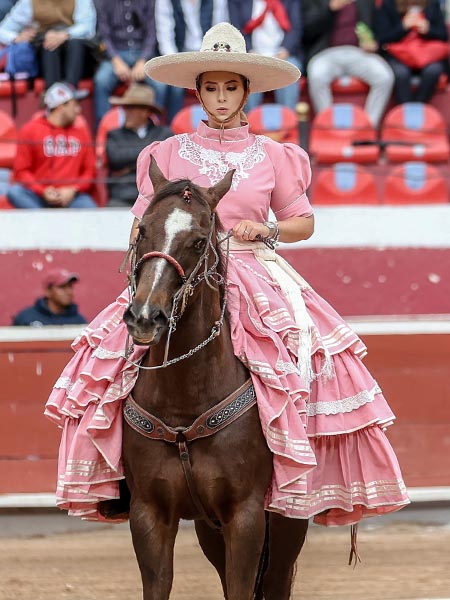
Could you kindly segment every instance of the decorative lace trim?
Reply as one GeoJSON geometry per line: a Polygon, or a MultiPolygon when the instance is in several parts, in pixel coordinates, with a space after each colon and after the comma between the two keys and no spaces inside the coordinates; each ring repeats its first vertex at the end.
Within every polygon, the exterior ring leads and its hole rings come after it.
{"type": "Polygon", "coordinates": [[[315,455],[308,440],[290,439],[288,433],[273,426],[269,425],[266,431],[266,435],[270,448],[282,446],[284,454],[287,450],[290,455],[299,459],[305,464],[316,466],[316,460],[315,455]]]}
{"type": "Polygon", "coordinates": [[[74,384],[73,383],[70,379],[69,377],[60,377],[56,382],[53,387],[59,389],[65,389],[69,391],[70,391],[74,384]]]}
{"type": "Polygon", "coordinates": [[[299,370],[295,364],[293,362],[277,361],[276,364],[276,368],[280,373],[287,374],[299,374],[299,370]]]}
{"type": "Polygon", "coordinates": [[[124,358],[124,350],[116,351],[111,351],[99,346],[96,349],[93,353],[92,356],[102,359],[115,359],[124,358]]]}
{"type": "Polygon", "coordinates": [[[234,152],[228,151],[222,152],[211,149],[206,149],[196,143],[190,138],[188,134],[182,134],[175,136],[180,144],[178,152],[179,156],[195,165],[200,167],[199,173],[207,176],[211,184],[214,185],[223,179],[227,172],[232,169],[236,169],[233,177],[232,188],[235,192],[241,179],[248,179],[249,175],[247,171],[251,170],[256,164],[261,162],[265,159],[266,155],[264,148],[265,136],[255,136],[255,142],[249,146],[242,152],[234,152]]]}
{"type": "Polygon", "coordinates": [[[381,389],[377,385],[371,390],[364,390],[353,396],[335,401],[311,403],[307,405],[307,416],[315,416],[319,414],[332,415],[351,412],[368,403],[372,402],[377,394],[381,393],[381,389]]]}
{"type": "Polygon", "coordinates": [[[375,502],[380,499],[389,496],[395,500],[402,499],[407,501],[407,494],[404,482],[399,479],[394,480],[379,480],[368,482],[361,481],[353,482],[348,486],[334,485],[325,485],[318,489],[314,490],[308,495],[296,497],[288,497],[286,503],[286,508],[297,510],[308,510],[310,511],[324,503],[328,506],[332,503],[336,503],[335,506],[353,505],[363,501],[366,506],[376,506],[375,502]]]}
{"type": "Polygon", "coordinates": [[[259,278],[267,283],[272,287],[278,287],[279,289],[279,284],[261,274],[254,270],[251,266],[246,263],[241,259],[236,257],[233,253],[230,253],[230,257],[231,257],[243,267],[241,268],[245,268],[248,270],[255,276],[259,278]]]}

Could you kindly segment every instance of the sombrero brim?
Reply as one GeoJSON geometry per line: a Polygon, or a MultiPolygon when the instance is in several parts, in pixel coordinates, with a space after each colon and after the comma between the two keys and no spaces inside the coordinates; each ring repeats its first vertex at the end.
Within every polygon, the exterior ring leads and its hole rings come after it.
{"type": "Polygon", "coordinates": [[[249,79],[251,92],[263,92],[285,87],[297,81],[301,74],[298,68],[285,60],[253,54],[209,51],[184,52],[156,57],[147,62],[145,66],[145,73],[153,80],[173,86],[191,89],[196,89],[196,79],[200,74],[210,71],[225,71],[239,74],[249,79]]]}

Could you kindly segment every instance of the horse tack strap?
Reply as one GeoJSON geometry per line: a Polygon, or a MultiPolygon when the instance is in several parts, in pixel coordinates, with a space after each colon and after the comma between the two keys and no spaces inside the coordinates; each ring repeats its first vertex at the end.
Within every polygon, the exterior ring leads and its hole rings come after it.
{"type": "Polygon", "coordinates": [[[179,427],[173,428],[168,426],[162,421],[139,406],[130,395],[126,400],[123,409],[124,419],[133,429],[147,438],[177,444],[181,463],[191,498],[201,518],[212,528],[221,531],[220,523],[212,519],[207,513],[197,492],[189,452],[188,443],[194,440],[212,435],[235,421],[256,403],[256,394],[250,378],[238,389],[219,403],[198,417],[190,427],[179,427]]]}
{"type": "Polygon", "coordinates": [[[147,438],[172,443],[178,443],[180,438],[180,432],[186,442],[188,442],[212,435],[229,425],[241,416],[256,403],[256,394],[250,378],[243,385],[222,401],[201,415],[188,427],[170,427],[157,417],[147,412],[135,402],[130,394],[125,402],[123,409],[124,418],[130,427],[147,438]]]}

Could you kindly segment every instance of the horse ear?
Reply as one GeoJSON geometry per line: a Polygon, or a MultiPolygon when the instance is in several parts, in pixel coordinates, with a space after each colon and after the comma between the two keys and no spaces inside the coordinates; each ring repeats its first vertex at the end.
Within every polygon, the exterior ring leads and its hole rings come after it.
{"type": "Polygon", "coordinates": [[[236,170],[237,169],[231,169],[224,177],[224,178],[215,185],[209,188],[207,192],[209,199],[209,204],[213,210],[217,205],[221,199],[229,190],[231,188],[233,176],[236,170]]]}
{"type": "Polygon", "coordinates": [[[149,174],[155,193],[159,191],[159,189],[168,184],[169,182],[164,176],[159,168],[155,158],[151,155],[149,170],[149,174]]]}

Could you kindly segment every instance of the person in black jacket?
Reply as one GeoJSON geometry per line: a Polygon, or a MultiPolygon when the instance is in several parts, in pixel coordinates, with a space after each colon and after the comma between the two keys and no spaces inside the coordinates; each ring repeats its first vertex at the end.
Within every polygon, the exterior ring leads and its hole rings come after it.
{"type": "Polygon", "coordinates": [[[394,79],[392,71],[384,59],[377,54],[378,46],[372,35],[374,4],[373,0],[302,0],[303,28],[303,44],[305,48],[309,93],[316,113],[328,108],[333,102],[331,87],[333,81],[345,75],[357,78],[367,83],[370,89],[365,105],[365,110],[374,126],[378,126],[391,95],[394,79]],[[356,33],[357,24],[363,29],[363,33],[356,33]]]}
{"type": "Polygon", "coordinates": [[[136,160],[142,149],[153,142],[163,140],[171,136],[173,131],[168,127],[155,124],[162,113],[161,109],[155,103],[153,89],[144,84],[132,84],[122,97],[110,97],[110,104],[123,107],[125,114],[125,122],[123,126],[108,133],[106,145],[106,153],[109,172],[109,181],[108,186],[109,198],[108,207],[129,207],[133,205],[138,195],[136,184],[136,160]]]}
{"type": "MultiPolygon", "coordinates": [[[[258,2],[254,0],[247,2],[240,0],[228,0],[230,23],[243,33],[248,51],[289,61],[302,71],[302,56],[301,41],[302,35],[301,0],[278,0],[274,2],[258,2]]],[[[274,92],[275,101],[294,110],[299,100],[300,90],[298,82],[274,92]]],[[[262,93],[254,93],[249,96],[246,106],[246,110],[251,110],[261,103],[262,93]]]]}
{"type": "Polygon", "coordinates": [[[38,327],[50,325],[70,325],[83,324],[87,322],[85,318],[79,313],[77,305],[73,301],[74,295],[73,284],[80,279],[77,274],[61,268],[54,268],[47,273],[44,279],[43,284],[45,291],[45,296],[37,299],[34,305],[22,310],[13,318],[13,326],[31,326],[38,327]]]}
{"type": "Polygon", "coordinates": [[[385,49],[383,45],[401,40],[411,31],[416,29],[423,38],[433,40],[448,41],[448,36],[444,14],[442,10],[440,0],[381,0],[375,14],[375,33],[383,55],[391,66],[395,76],[395,95],[398,103],[415,102],[428,102],[434,93],[440,77],[448,68],[448,60],[440,60],[429,63],[420,70],[415,70],[404,64],[392,56],[385,49]],[[413,77],[420,75],[417,87],[413,88],[412,83],[413,77]]]}

